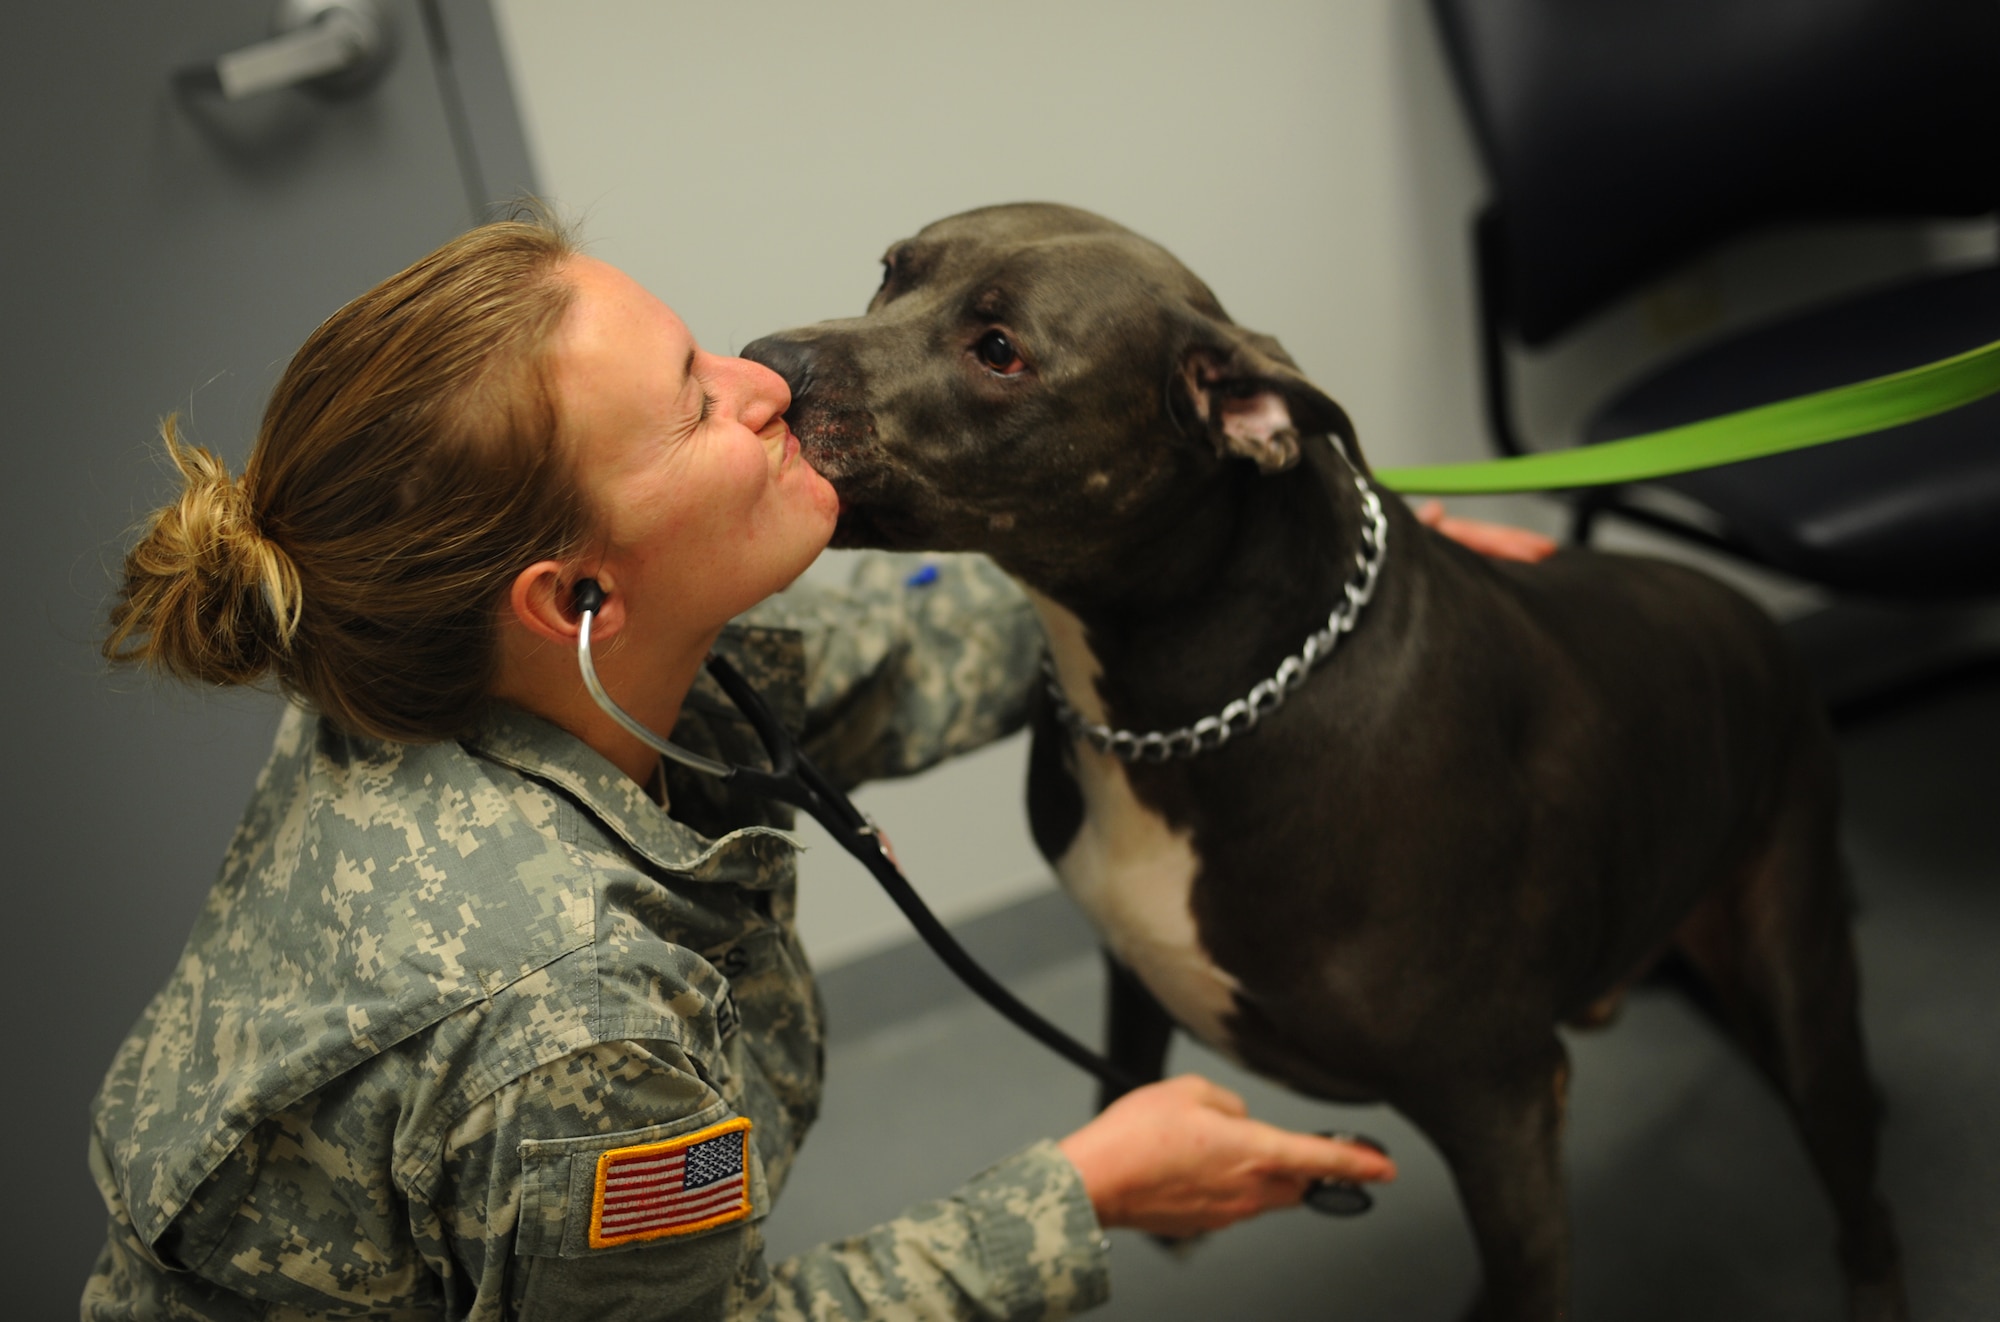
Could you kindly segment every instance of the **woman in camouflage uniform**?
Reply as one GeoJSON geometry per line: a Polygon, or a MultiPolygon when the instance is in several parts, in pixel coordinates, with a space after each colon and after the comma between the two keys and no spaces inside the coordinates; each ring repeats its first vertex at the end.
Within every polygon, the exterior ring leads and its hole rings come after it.
{"type": "Polygon", "coordinates": [[[781,1263],[765,1260],[759,1230],[818,1106],[823,1028],[795,927],[791,812],[665,765],[589,702],[574,664],[573,584],[593,576],[609,594],[595,627],[605,684],[640,719],[697,751],[743,758],[755,745],[698,669],[711,645],[734,657],[838,781],[907,773],[1019,727],[1041,647],[1029,610],[996,571],[965,562],[920,589],[875,566],[849,595],[773,594],[796,578],[830,537],[838,501],[785,428],[786,387],[763,367],[702,352],[667,307],[542,224],[512,222],[476,230],[346,306],[310,337],[276,390],[242,481],[165,430],[186,487],[131,552],[107,652],[207,684],[277,680],[295,701],[178,968],[118,1053],[95,1105],[91,1163],[110,1213],[110,1235],[82,1301],[86,1318],[1057,1318],[1106,1296],[1105,1225],[1187,1234],[1295,1201],[1311,1178],[1384,1179],[1389,1163],[1371,1152],[1261,1126],[1223,1089],[1190,1077],[1139,1090],[1060,1143],[1040,1142],[896,1221],[781,1263]]]}

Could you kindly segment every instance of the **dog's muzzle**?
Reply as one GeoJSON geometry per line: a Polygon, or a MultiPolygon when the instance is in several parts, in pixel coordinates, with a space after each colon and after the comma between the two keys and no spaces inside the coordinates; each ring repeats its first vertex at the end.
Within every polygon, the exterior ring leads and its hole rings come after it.
{"type": "Polygon", "coordinates": [[[875,434],[875,420],[860,397],[853,365],[829,360],[846,357],[834,348],[773,334],[745,345],[741,356],[775,370],[790,388],[792,401],[786,415],[791,429],[800,441],[808,461],[826,477],[836,482],[852,473],[854,453],[871,442],[875,434]]]}

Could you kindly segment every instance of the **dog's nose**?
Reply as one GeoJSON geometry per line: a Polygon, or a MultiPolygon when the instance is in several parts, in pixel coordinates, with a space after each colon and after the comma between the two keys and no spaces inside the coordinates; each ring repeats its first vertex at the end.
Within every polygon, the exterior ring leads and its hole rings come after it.
{"type": "Polygon", "coordinates": [[[812,356],[807,346],[779,335],[771,335],[754,340],[743,348],[740,356],[770,368],[783,378],[790,390],[795,404],[808,392],[812,379],[812,356]]]}

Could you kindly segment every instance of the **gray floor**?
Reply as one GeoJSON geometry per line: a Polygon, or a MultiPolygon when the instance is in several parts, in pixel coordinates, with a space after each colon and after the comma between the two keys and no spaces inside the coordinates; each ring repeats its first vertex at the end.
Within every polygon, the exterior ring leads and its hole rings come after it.
{"type": "MultiPolygon", "coordinates": [[[[1989,676],[1844,726],[1849,849],[1863,906],[1859,921],[1870,1049],[1889,1104],[1884,1159],[1886,1189],[1900,1217],[1915,1317],[1934,1322],[2000,1317],[2000,762],[2000,681],[1989,676]]],[[[1834,1319],[1843,1315],[1826,1211],[1785,1117],[1756,1077],[1672,991],[1642,990],[1612,1030],[1572,1037],[1575,1071],[1568,1145],[1580,1319],[1834,1319]]],[[[767,1230],[780,1255],[858,1229],[932,1195],[1036,1137],[1062,1134],[1087,1118],[1090,1088],[1081,1077],[958,990],[921,949],[900,949],[830,974],[826,987],[835,1026],[825,1113],[767,1230]]],[[[1474,1290],[1473,1253],[1445,1172],[1423,1139],[1391,1112],[1308,1103],[1250,1078],[1182,1039],[1171,1064],[1213,1075],[1248,1095],[1254,1114],[1303,1128],[1361,1128],[1388,1143],[1404,1173],[1368,1216],[1349,1222],[1285,1212],[1219,1234],[1177,1258],[1132,1234],[1114,1235],[1114,1301],[1099,1317],[1141,1319],[1454,1319],[1474,1290]]],[[[1102,979],[1086,932],[1055,896],[968,925],[964,936],[1037,1008],[1094,1041],[1102,979]]]]}

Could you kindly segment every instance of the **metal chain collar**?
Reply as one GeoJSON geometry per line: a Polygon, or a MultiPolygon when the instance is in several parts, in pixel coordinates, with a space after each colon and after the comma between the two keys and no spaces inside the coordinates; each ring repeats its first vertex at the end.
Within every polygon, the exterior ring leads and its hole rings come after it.
{"type": "Polygon", "coordinates": [[[1358,470],[1354,475],[1367,519],[1362,531],[1362,547],[1355,555],[1356,573],[1345,583],[1343,598],[1329,616],[1325,626],[1307,638],[1300,652],[1284,659],[1273,676],[1257,683],[1246,696],[1228,703],[1219,713],[1175,730],[1138,733],[1089,722],[1076,711],[1062,691],[1051,656],[1042,658],[1046,688],[1059,721],[1071,736],[1088,742],[1093,748],[1127,762],[1160,763],[1220,748],[1237,736],[1248,732],[1302,686],[1313,668],[1332,654],[1341,636],[1351,631],[1373,594],[1385,559],[1388,522],[1379,496],[1358,470]]]}

